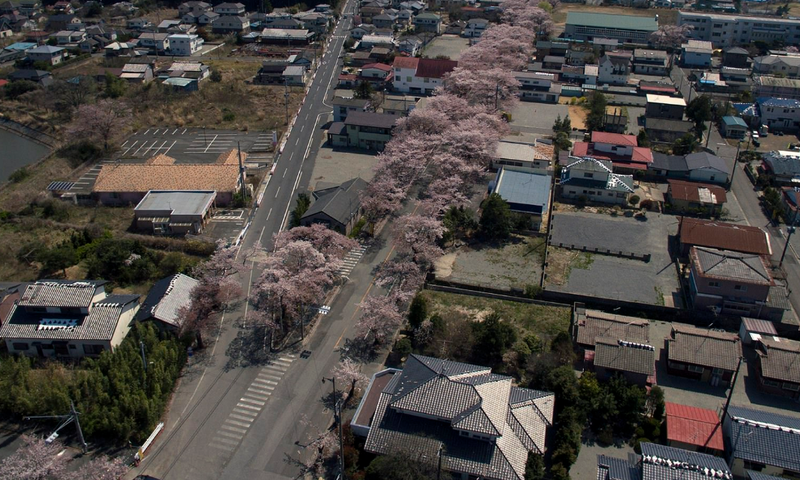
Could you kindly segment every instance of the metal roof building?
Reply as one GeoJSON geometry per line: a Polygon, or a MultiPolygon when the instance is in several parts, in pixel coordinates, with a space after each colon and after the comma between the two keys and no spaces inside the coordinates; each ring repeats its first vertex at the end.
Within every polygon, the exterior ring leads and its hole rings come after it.
{"type": "Polygon", "coordinates": [[[544,175],[503,166],[498,173],[492,190],[503,198],[509,205],[512,211],[522,213],[541,215],[548,209],[551,186],[551,177],[544,175]]]}

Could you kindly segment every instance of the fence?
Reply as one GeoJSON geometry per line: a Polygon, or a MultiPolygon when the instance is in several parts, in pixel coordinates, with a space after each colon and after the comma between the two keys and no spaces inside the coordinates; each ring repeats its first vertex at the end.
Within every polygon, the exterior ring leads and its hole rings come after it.
{"type": "Polygon", "coordinates": [[[554,246],[571,250],[576,250],[584,252],[599,254],[631,259],[638,260],[648,263],[651,258],[651,254],[641,254],[633,252],[613,251],[609,249],[602,249],[597,247],[591,248],[584,246],[578,246],[570,244],[556,243],[550,243],[550,246],[554,246]]]}

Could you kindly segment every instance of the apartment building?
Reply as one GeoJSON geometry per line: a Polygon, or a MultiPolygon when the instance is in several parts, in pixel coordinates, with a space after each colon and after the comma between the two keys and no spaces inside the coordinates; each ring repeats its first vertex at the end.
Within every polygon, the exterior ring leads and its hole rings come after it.
{"type": "Polygon", "coordinates": [[[800,44],[800,20],[774,17],[763,17],[679,11],[678,16],[678,26],[691,25],[694,29],[688,34],[688,38],[699,40],[711,41],[715,47],[726,47],[736,45],[747,45],[759,40],[768,43],[779,40],[788,45],[800,44]]]}

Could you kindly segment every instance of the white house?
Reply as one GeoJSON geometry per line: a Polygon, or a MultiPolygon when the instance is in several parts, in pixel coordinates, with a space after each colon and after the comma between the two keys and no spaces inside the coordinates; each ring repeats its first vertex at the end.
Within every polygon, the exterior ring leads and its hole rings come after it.
{"type": "Polygon", "coordinates": [[[104,289],[105,281],[75,281],[41,280],[28,286],[18,300],[12,305],[0,329],[0,337],[4,338],[9,353],[46,358],[81,358],[87,356],[97,356],[106,351],[111,351],[120,344],[132,327],[134,317],[139,308],[139,295],[107,295],[104,289]]]}
{"type": "Polygon", "coordinates": [[[623,85],[627,83],[631,70],[631,58],[630,53],[622,52],[607,52],[599,61],[598,77],[597,80],[598,84],[619,85],[623,85]]]}
{"type": "Polygon", "coordinates": [[[412,20],[414,26],[415,32],[419,33],[423,32],[436,34],[437,35],[441,33],[441,17],[435,14],[426,12],[418,15],[412,20]]]}
{"type": "Polygon", "coordinates": [[[481,18],[475,18],[467,21],[467,24],[462,34],[465,37],[473,38],[480,37],[487,28],[489,24],[488,20],[481,18]]]}
{"type": "Polygon", "coordinates": [[[206,25],[211,24],[221,16],[219,14],[212,11],[202,13],[202,14],[197,17],[197,25],[206,25]]]}
{"type": "Polygon", "coordinates": [[[682,65],[689,66],[709,68],[711,65],[711,59],[713,51],[712,42],[699,40],[689,40],[681,46],[681,55],[680,60],[682,65]]]}
{"type": "Polygon", "coordinates": [[[179,15],[184,15],[188,13],[194,14],[196,16],[211,10],[212,6],[208,3],[201,1],[188,1],[179,5],[178,10],[179,15]]]}
{"type": "Polygon", "coordinates": [[[350,36],[354,39],[361,40],[364,36],[373,34],[376,30],[374,26],[369,24],[362,24],[355,27],[350,31],[350,36]]]}
{"type": "Polygon", "coordinates": [[[438,86],[442,85],[443,77],[457,66],[459,62],[443,59],[432,59],[409,57],[396,57],[393,66],[394,71],[393,86],[395,91],[406,93],[419,94],[431,94],[438,86]]]}
{"type": "Polygon", "coordinates": [[[800,128],[800,101],[793,99],[768,98],[764,99],[759,99],[758,102],[761,124],[768,126],[769,130],[794,132],[800,128]]]}
{"type": "Polygon", "coordinates": [[[249,32],[250,28],[250,22],[248,18],[243,16],[223,15],[212,22],[212,31],[220,33],[239,33],[244,34],[249,32]]]}
{"type": "Polygon", "coordinates": [[[43,45],[27,51],[28,59],[34,62],[44,62],[50,65],[56,65],[61,63],[65,56],[66,51],[64,48],[47,45],[43,45]]]}
{"type": "Polygon", "coordinates": [[[134,18],[127,21],[127,27],[130,29],[136,29],[140,30],[146,28],[151,27],[152,23],[142,16],[138,18],[134,18]]]}
{"type": "Polygon", "coordinates": [[[542,102],[547,103],[557,103],[559,99],[561,91],[561,84],[555,82],[556,74],[540,72],[514,72],[514,77],[520,84],[518,95],[521,100],[542,102]]]}
{"type": "Polygon", "coordinates": [[[227,15],[235,16],[239,16],[244,15],[246,10],[244,4],[240,3],[233,3],[225,2],[227,3],[222,3],[212,8],[214,12],[224,16],[227,15]]]}
{"type": "Polygon", "coordinates": [[[568,164],[562,168],[560,185],[562,189],[561,193],[563,197],[573,199],[583,199],[594,202],[618,204],[626,204],[630,195],[634,192],[634,183],[632,175],[622,175],[613,173],[611,161],[601,160],[590,157],[571,157],[568,164]]]}
{"type": "Polygon", "coordinates": [[[204,42],[198,35],[190,34],[173,34],[168,37],[170,47],[170,54],[178,56],[190,56],[197,52],[200,49],[204,42]]]}
{"type": "Polygon", "coordinates": [[[169,49],[169,34],[165,33],[149,32],[144,32],[138,38],[139,42],[139,46],[147,49],[154,50],[158,52],[164,52],[169,49]]]}

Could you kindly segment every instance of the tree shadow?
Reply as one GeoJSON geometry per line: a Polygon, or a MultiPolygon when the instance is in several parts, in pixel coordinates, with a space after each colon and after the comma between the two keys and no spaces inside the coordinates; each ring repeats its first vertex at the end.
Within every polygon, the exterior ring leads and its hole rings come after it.
{"type": "Polygon", "coordinates": [[[268,364],[273,357],[270,347],[270,334],[265,326],[254,326],[254,327],[240,330],[235,338],[229,345],[226,351],[228,357],[228,361],[224,367],[225,371],[229,371],[235,368],[245,368],[255,366],[262,366],[268,364]]]}
{"type": "Polygon", "coordinates": [[[348,339],[345,340],[344,346],[340,350],[340,360],[350,359],[357,362],[364,363],[369,363],[377,359],[378,355],[377,350],[375,347],[374,341],[363,338],[348,339]]]}

